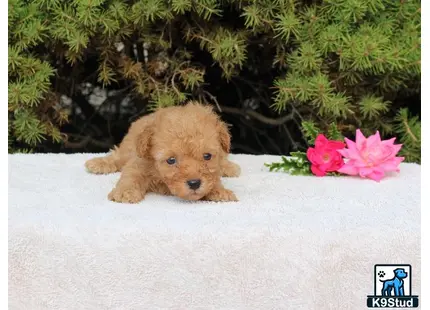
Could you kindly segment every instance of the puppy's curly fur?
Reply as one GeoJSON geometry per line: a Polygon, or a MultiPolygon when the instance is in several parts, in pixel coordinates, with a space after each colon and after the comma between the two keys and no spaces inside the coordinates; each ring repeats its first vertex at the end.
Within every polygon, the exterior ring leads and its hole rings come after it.
{"type": "Polygon", "coordinates": [[[136,203],[142,200],[147,192],[153,192],[168,195],[174,195],[187,200],[236,201],[237,199],[233,192],[223,187],[220,176],[233,177],[240,176],[240,167],[227,159],[230,148],[230,135],[227,127],[213,111],[211,107],[195,102],[190,102],[185,105],[160,109],[135,121],[119,146],[106,156],[88,160],[85,164],[88,171],[98,174],[106,174],[121,171],[120,179],[113,190],[109,193],[108,198],[113,201],[128,203],[136,203]]]}

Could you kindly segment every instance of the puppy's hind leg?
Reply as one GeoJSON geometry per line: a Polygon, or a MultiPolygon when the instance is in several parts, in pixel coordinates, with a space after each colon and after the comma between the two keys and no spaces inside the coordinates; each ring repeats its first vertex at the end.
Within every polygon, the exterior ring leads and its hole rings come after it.
{"type": "Polygon", "coordinates": [[[238,177],[241,173],[241,169],[239,165],[230,161],[226,158],[222,161],[221,166],[221,173],[223,177],[238,177]]]}
{"type": "Polygon", "coordinates": [[[88,160],[85,164],[86,169],[90,172],[96,174],[107,174],[116,172],[120,171],[123,166],[124,166],[126,161],[121,159],[118,148],[115,148],[111,153],[103,157],[99,157],[88,160]]]}

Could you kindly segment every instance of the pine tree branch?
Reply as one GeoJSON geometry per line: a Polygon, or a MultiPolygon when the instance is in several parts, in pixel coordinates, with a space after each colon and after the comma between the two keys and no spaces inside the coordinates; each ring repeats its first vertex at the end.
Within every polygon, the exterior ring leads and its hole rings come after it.
{"type": "Polygon", "coordinates": [[[298,145],[294,140],[288,128],[284,123],[283,125],[282,125],[286,133],[288,138],[292,145],[292,148],[294,151],[298,149],[298,145]]]}
{"type": "MultiPolygon", "coordinates": [[[[199,90],[205,95],[209,97],[215,104],[216,105],[219,112],[222,112],[222,110],[218,101],[216,97],[211,94],[211,93],[205,90],[201,89],[199,90]]],[[[200,98],[203,96],[199,95],[200,98]]]]}
{"type": "Polygon", "coordinates": [[[412,139],[414,142],[418,142],[418,140],[416,136],[414,135],[409,126],[407,122],[407,119],[404,119],[403,121],[404,127],[405,125],[406,132],[412,139]]]}
{"type": "Polygon", "coordinates": [[[103,148],[106,149],[111,149],[114,145],[114,143],[109,142],[101,141],[94,139],[90,136],[86,136],[86,137],[78,135],[70,134],[67,136],[78,138],[82,138],[82,140],[78,142],[71,142],[67,140],[64,143],[64,147],[71,149],[82,149],[86,147],[91,144],[97,147],[103,148]]]}

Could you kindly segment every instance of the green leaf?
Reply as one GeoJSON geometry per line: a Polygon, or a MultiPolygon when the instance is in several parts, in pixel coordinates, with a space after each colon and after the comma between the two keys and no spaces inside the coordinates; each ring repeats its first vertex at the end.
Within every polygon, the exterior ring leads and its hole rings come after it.
{"type": "Polygon", "coordinates": [[[398,137],[401,143],[403,144],[399,154],[406,157],[406,161],[411,162],[421,162],[421,123],[417,116],[411,116],[408,109],[404,108],[399,110],[394,120],[395,123],[394,128],[394,132],[398,134],[398,137]]]}
{"type": "Polygon", "coordinates": [[[172,9],[175,13],[184,14],[187,12],[191,11],[192,7],[192,1],[190,0],[170,0],[170,4],[172,8],[172,9]]]}
{"type": "Polygon", "coordinates": [[[277,20],[275,26],[275,31],[278,33],[274,36],[276,37],[280,37],[285,40],[285,43],[289,41],[291,35],[295,35],[293,36],[297,37],[299,36],[299,28],[300,22],[298,18],[296,16],[293,11],[290,11],[285,13],[277,15],[276,18],[277,20]]]}
{"type": "Polygon", "coordinates": [[[332,122],[329,126],[328,129],[327,138],[331,140],[342,141],[344,140],[344,138],[341,132],[339,131],[337,126],[336,123],[332,122]]]}
{"type": "Polygon", "coordinates": [[[290,152],[291,157],[287,157],[283,156],[281,158],[282,162],[266,163],[265,162],[265,166],[269,168],[269,171],[283,171],[288,173],[292,175],[312,175],[310,168],[310,164],[307,158],[306,153],[300,152],[290,152]]]}
{"type": "Polygon", "coordinates": [[[244,8],[242,13],[241,16],[245,18],[245,26],[248,28],[254,29],[263,23],[260,17],[261,12],[261,8],[256,4],[255,3],[251,5],[244,8]]]}
{"type": "Polygon", "coordinates": [[[315,144],[315,140],[320,132],[319,127],[318,129],[316,125],[314,122],[310,121],[303,121],[301,125],[302,127],[302,131],[309,145],[313,145],[315,144]]]}
{"type": "Polygon", "coordinates": [[[35,146],[39,143],[46,139],[44,135],[46,134],[46,128],[44,124],[38,120],[37,116],[33,113],[29,111],[25,110],[15,111],[15,119],[13,122],[14,131],[16,135],[16,140],[24,142],[31,146],[35,146]]]}
{"type": "Polygon", "coordinates": [[[365,117],[369,119],[373,119],[379,117],[380,115],[389,111],[390,102],[388,101],[384,101],[382,97],[377,97],[371,94],[366,94],[368,95],[363,96],[359,102],[359,108],[361,112],[365,117]]]}

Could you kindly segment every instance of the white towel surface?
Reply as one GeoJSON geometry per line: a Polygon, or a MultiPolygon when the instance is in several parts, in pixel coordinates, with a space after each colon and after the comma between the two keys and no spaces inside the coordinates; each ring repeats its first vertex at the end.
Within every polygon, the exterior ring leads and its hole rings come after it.
{"type": "Polygon", "coordinates": [[[306,177],[270,172],[263,163],[281,160],[274,156],[231,155],[231,159],[242,166],[242,177],[222,180],[226,187],[235,191],[240,201],[235,203],[186,202],[176,198],[149,194],[139,205],[118,204],[107,200],[107,195],[118,179],[120,173],[102,176],[86,173],[83,163],[95,154],[59,155],[9,155],[9,309],[27,310],[50,309],[271,309],[366,309],[366,298],[373,293],[373,264],[398,263],[412,264],[413,270],[413,295],[420,294],[420,165],[402,163],[400,174],[385,178],[380,183],[353,177],[306,177]]]}

